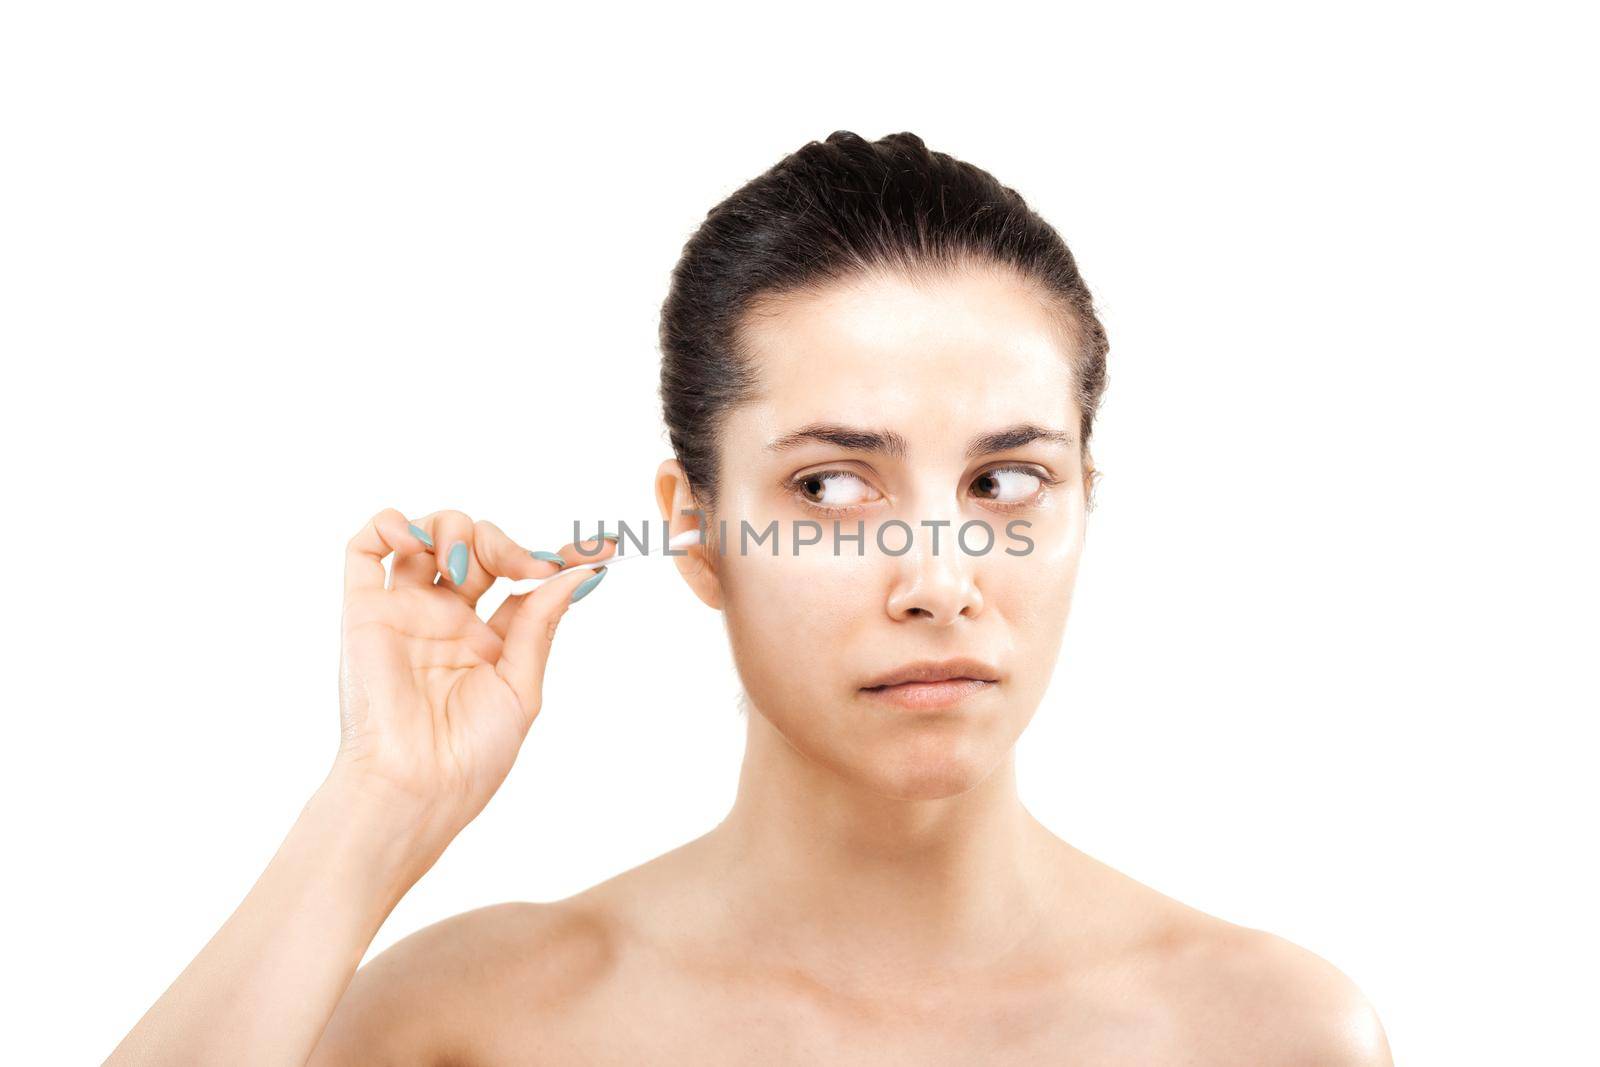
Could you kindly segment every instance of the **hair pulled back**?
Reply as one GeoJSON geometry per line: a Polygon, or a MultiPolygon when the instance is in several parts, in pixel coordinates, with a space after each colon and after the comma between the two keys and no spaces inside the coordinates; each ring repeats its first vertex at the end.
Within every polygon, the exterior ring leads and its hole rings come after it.
{"type": "Polygon", "coordinates": [[[660,395],[671,445],[699,506],[714,511],[717,502],[719,437],[729,411],[758,394],[757,367],[739,329],[747,316],[766,302],[799,292],[818,291],[850,278],[893,269],[913,276],[974,263],[1009,267],[1036,288],[1055,311],[1070,346],[1080,420],[1079,441],[1088,468],[1088,443],[1106,381],[1107,336],[1066,242],[1011,189],[978,167],[926,148],[919,136],[901,131],[871,143],[850,131],[836,131],[823,142],[810,141],[715,205],[686,244],[672,274],[660,321],[661,372],[660,395]]]}

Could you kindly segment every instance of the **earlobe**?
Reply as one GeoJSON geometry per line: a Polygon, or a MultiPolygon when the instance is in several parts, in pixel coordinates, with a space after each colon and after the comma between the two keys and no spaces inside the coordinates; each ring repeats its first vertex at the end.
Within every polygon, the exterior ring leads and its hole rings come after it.
{"type": "MultiPolygon", "coordinates": [[[[703,516],[700,508],[693,498],[685,472],[676,458],[662,461],[656,476],[655,493],[662,519],[666,522],[669,538],[685,531],[701,528],[709,541],[710,516],[703,516]]],[[[673,563],[699,599],[715,610],[722,610],[723,600],[720,579],[714,563],[714,553],[709,544],[702,542],[674,555],[673,563]]]]}

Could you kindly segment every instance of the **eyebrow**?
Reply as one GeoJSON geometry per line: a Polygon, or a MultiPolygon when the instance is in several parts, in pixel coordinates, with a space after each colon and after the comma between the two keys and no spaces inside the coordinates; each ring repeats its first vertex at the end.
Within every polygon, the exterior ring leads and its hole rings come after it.
{"type": "MultiPolygon", "coordinates": [[[[817,441],[848,450],[880,453],[902,461],[908,452],[907,439],[893,431],[854,427],[833,423],[813,423],[782,436],[765,446],[768,452],[778,452],[795,447],[807,441],[817,441]]],[[[1020,447],[1036,440],[1071,446],[1076,439],[1070,434],[1029,423],[1021,423],[974,437],[965,451],[968,459],[1020,447]]]]}

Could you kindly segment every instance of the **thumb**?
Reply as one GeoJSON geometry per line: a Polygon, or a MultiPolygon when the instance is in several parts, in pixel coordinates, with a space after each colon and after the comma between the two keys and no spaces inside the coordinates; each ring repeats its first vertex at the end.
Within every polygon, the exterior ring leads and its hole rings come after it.
{"type": "Polygon", "coordinates": [[[603,579],[605,568],[570,571],[554,576],[531,593],[520,596],[507,628],[499,660],[495,664],[495,671],[513,690],[527,718],[525,725],[530,725],[540,708],[543,680],[554,636],[561,619],[572,605],[574,593],[587,582],[589,591],[603,579]]]}

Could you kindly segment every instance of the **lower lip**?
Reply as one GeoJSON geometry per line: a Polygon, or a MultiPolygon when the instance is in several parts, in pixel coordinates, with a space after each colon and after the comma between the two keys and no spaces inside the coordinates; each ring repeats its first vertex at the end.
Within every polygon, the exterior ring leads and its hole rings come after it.
{"type": "Polygon", "coordinates": [[[861,690],[869,697],[907,709],[918,710],[947,708],[956,705],[995,684],[988,681],[964,678],[929,682],[914,682],[885,687],[861,690]]]}

